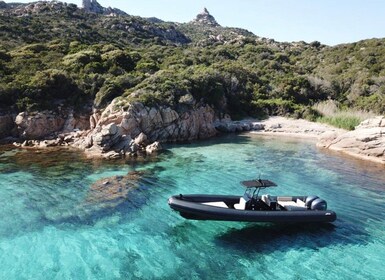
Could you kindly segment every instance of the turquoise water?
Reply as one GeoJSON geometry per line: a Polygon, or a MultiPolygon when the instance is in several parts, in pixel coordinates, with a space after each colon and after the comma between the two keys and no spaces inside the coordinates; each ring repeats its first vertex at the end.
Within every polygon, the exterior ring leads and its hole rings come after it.
{"type": "Polygon", "coordinates": [[[156,160],[135,163],[90,161],[70,151],[53,153],[2,149],[0,154],[0,279],[384,279],[385,271],[385,176],[384,167],[343,157],[318,150],[312,143],[258,136],[230,136],[188,145],[173,146],[156,160]],[[279,225],[185,220],[168,208],[167,201],[169,196],[181,193],[243,194],[239,181],[260,176],[277,182],[280,187],[271,190],[269,194],[290,195],[316,194],[328,201],[329,207],[337,212],[338,220],[333,224],[319,225],[279,225]],[[138,174],[132,182],[132,189],[127,198],[110,197],[111,193],[90,187],[99,179],[133,172],[138,174]]]}

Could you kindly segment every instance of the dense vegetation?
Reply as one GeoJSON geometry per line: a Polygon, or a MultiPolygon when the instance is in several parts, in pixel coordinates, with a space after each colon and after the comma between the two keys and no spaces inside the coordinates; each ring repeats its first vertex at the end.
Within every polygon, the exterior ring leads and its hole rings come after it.
{"type": "Polygon", "coordinates": [[[331,99],[340,109],[353,108],[385,114],[385,40],[375,39],[331,47],[315,42],[309,44],[302,42],[291,44],[262,39],[244,30],[202,26],[191,24],[155,23],[142,18],[129,16],[111,17],[86,13],[75,6],[62,4],[54,9],[48,5],[46,9],[20,17],[4,9],[0,11],[0,104],[3,109],[22,110],[54,109],[59,105],[81,108],[83,104],[92,103],[98,107],[103,107],[114,98],[119,97],[123,105],[136,100],[152,106],[167,105],[183,110],[204,103],[211,104],[220,114],[228,113],[234,118],[278,114],[314,118],[320,113],[314,105],[331,99]]]}

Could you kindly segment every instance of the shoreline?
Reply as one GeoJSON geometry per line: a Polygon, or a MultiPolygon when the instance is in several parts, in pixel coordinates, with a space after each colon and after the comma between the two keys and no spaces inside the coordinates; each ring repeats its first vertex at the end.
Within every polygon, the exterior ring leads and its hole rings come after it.
{"type": "MultiPolygon", "coordinates": [[[[313,122],[302,119],[295,119],[284,117],[274,116],[264,120],[259,120],[247,119],[240,121],[232,121],[229,119],[219,122],[214,122],[211,129],[225,134],[232,133],[246,133],[250,135],[281,137],[313,142],[318,148],[331,151],[358,159],[375,163],[385,165],[385,117],[381,116],[364,121],[353,131],[348,131],[331,126],[327,124],[313,122]]],[[[81,131],[69,133],[68,136],[62,139],[48,140],[30,140],[13,146],[26,149],[44,149],[52,147],[71,148],[78,149],[83,152],[88,158],[93,157],[109,159],[121,157],[121,153],[117,153],[112,150],[104,153],[98,149],[99,153],[94,152],[95,149],[83,149],[75,144],[83,139],[84,133],[88,134],[93,131],[81,131]]],[[[141,134],[135,140],[128,139],[140,146],[147,154],[147,145],[142,145],[141,134]]],[[[115,127],[113,123],[107,126],[108,130],[99,132],[107,135],[108,139],[115,138],[110,136],[110,130],[115,127]]],[[[148,155],[162,149],[158,141],[152,144],[157,144],[154,150],[148,151],[148,155]]],[[[205,126],[210,126],[207,122],[205,126]]],[[[211,138],[205,137],[200,139],[211,138]]]]}
{"type": "Polygon", "coordinates": [[[385,165],[385,117],[380,116],[375,118],[364,121],[353,131],[349,131],[333,127],[326,124],[312,122],[301,119],[293,119],[281,117],[270,117],[269,119],[257,122],[253,122],[254,125],[260,125],[263,129],[255,131],[251,131],[250,134],[263,136],[284,137],[302,140],[309,140],[314,142],[318,148],[337,153],[340,155],[347,156],[360,160],[367,161],[377,164],[385,165]]]}
{"type": "Polygon", "coordinates": [[[311,140],[319,141],[325,134],[329,134],[333,133],[338,135],[347,132],[346,130],[337,128],[326,124],[313,122],[302,119],[294,119],[282,117],[271,117],[265,120],[255,122],[253,123],[259,124],[264,128],[260,130],[251,131],[252,134],[262,135],[266,135],[281,136],[287,137],[313,139],[311,140]]]}

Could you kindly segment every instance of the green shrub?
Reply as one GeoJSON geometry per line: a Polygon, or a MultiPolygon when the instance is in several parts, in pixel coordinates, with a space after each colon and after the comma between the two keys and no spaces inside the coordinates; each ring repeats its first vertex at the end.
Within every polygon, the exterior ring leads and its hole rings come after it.
{"type": "Polygon", "coordinates": [[[254,116],[259,117],[259,116],[274,115],[290,115],[294,113],[301,108],[301,106],[296,104],[293,102],[288,100],[278,99],[270,99],[266,100],[255,100],[251,102],[254,109],[254,116]]]}
{"type": "Polygon", "coordinates": [[[340,115],[342,116],[325,117],[321,117],[317,119],[318,122],[325,123],[329,124],[335,127],[344,129],[349,130],[354,130],[356,126],[360,124],[360,123],[364,120],[360,118],[355,116],[346,116],[340,115]]]}
{"type": "Polygon", "coordinates": [[[133,60],[129,54],[121,50],[114,50],[103,54],[102,57],[103,61],[105,61],[106,65],[109,67],[116,66],[120,67],[126,71],[130,71],[134,70],[135,66],[136,66],[133,60]]]}
{"type": "Polygon", "coordinates": [[[25,89],[18,98],[17,103],[19,109],[24,110],[49,109],[54,107],[55,100],[63,100],[67,103],[72,105],[81,94],[81,92],[71,78],[63,71],[54,69],[49,69],[49,70],[37,72],[25,89]]]}

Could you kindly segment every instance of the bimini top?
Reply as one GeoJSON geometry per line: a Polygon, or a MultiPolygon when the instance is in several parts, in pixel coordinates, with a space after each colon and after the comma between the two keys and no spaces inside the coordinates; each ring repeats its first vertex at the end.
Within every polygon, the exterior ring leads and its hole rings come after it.
{"type": "Polygon", "coordinates": [[[256,180],[242,181],[241,183],[244,187],[249,188],[258,188],[273,187],[277,186],[275,183],[269,180],[255,179],[256,180]]]}

